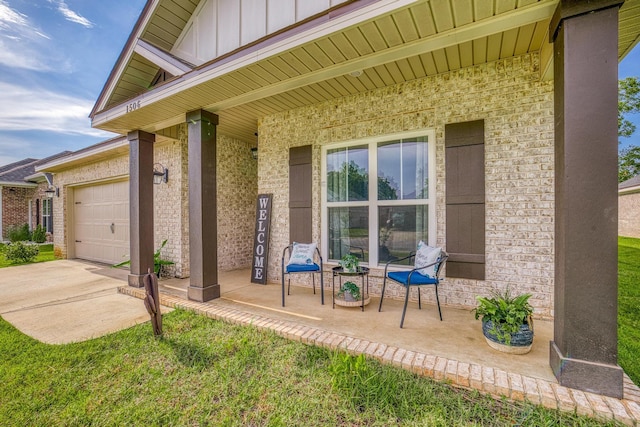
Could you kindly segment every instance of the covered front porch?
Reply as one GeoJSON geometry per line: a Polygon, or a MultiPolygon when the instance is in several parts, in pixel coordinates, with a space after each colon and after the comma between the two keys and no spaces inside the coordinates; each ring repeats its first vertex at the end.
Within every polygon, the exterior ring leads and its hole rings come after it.
{"type": "MultiPolygon", "coordinates": [[[[485,343],[480,324],[471,310],[443,307],[443,321],[439,320],[436,306],[427,303],[419,310],[415,301],[409,304],[403,330],[399,328],[403,301],[385,298],[383,310],[378,312],[379,299],[374,297],[363,313],[359,308],[331,307],[331,273],[325,270],[325,304],[321,306],[318,286],[315,295],[310,287],[292,285],[291,295],[286,296],[286,307],[281,306],[281,283],[262,285],[250,283],[250,269],[220,272],[221,297],[207,302],[197,302],[188,299],[189,279],[163,279],[159,282],[162,305],[192,310],[209,317],[233,323],[268,329],[284,337],[309,344],[361,354],[460,387],[475,389],[485,393],[521,401],[525,400],[548,407],[611,419],[616,419],[632,425],[640,421],[640,391],[625,374],[623,400],[560,386],[549,364],[549,343],[553,338],[553,321],[535,320],[535,338],[531,352],[524,355],[510,355],[493,350],[485,343]]],[[[138,297],[144,296],[144,289],[122,286],[119,292],[138,297]]],[[[424,289],[425,295],[433,290],[424,289]]]]}

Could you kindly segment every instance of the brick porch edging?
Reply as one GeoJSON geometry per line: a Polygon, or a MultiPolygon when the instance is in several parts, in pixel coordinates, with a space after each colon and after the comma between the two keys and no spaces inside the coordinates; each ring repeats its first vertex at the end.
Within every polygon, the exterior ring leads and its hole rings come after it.
{"type": "MultiPolygon", "coordinates": [[[[217,307],[210,303],[200,303],[161,293],[160,301],[163,306],[189,310],[201,315],[234,324],[250,326],[271,330],[285,338],[332,349],[340,349],[352,354],[364,354],[381,362],[403,368],[416,374],[443,381],[453,386],[469,389],[474,389],[497,398],[504,397],[517,401],[528,401],[545,407],[594,417],[598,419],[609,420],[613,419],[630,426],[640,426],[640,389],[624,374],[624,399],[616,399],[561,386],[556,383],[488,367],[453,360],[377,343],[287,321],[277,320],[231,308],[217,307]]],[[[142,299],[145,295],[144,290],[125,286],[117,288],[119,293],[142,299]]]]}

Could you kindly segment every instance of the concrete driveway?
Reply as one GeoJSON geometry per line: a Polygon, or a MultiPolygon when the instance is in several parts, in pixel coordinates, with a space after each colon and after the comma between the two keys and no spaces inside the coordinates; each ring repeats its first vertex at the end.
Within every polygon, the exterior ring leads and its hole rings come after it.
{"type": "Polygon", "coordinates": [[[141,300],[117,292],[118,287],[126,285],[127,271],[76,260],[59,260],[50,262],[31,264],[0,269],[0,316],[22,332],[42,342],[53,344],[61,344],[86,340],[120,330],[150,320],[149,316],[141,300]]]}

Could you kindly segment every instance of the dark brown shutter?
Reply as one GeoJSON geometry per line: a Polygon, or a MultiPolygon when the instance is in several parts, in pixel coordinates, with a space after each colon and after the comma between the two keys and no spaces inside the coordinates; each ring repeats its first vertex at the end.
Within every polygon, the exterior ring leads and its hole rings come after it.
{"type": "Polygon", "coordinates": [[[36,210],[35,214],[36,220],[36,226],[40,224],[40,199],[36,199],[36,210]]]}
{"type": "Polygon", "coordinates": [[[289,188],[290,242],[297,242],[308,243],[312,241],[312,145],[291,148],[289,152],[289,188]]]}
{"type": "Polygon", "coordinates": [[[445,125],[446,169],[446,246],[449,256],[447,263],[447,276],[483,280],[485,279],[485,179],[484,156],[484,120],[445,125]]]}

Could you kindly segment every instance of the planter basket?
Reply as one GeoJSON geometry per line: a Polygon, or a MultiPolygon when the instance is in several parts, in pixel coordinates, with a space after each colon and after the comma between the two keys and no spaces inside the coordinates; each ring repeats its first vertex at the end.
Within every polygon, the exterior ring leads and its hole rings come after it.
{"type": "Polygon", "coordinates": [[[524,354],[530,352],[532,345],[534,332],[532,319],[530,319],[531,327],[530,329],[529,324],[524,324],[520,327],[520,331],[511,334],[511,341],[509,346],[500,341],[492,331],[493,327],[493,322],[489,320],[485,321],[483,319],[482,326],[483,334],[489,346],[499,351],[512,354],[524,354]]]}
{"type": "Polygon", "coordinates": [[[346,292],[342,296],[338,297],[337,295],[334,301],[336,305],[347,307],[360,307],[363,305],[365,306],[369,304],[371,300],[370,296],[367,294],[365,294],[364,299],[364,305],[361,299],[356,300],[352,297],[350,293],[346,292]]]}

